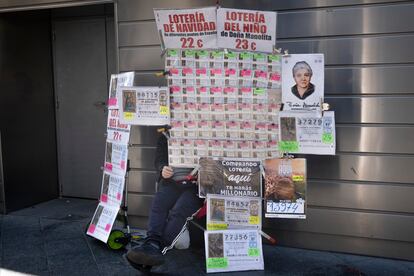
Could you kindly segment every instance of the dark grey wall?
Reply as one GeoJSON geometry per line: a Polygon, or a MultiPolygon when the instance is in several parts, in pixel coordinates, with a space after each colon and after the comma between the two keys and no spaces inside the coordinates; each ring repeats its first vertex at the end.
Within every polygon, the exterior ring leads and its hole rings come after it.
{"type": "MultiPolygon", "coordinates": [[[[340,0],[240,1],[220,1],[222,6],[227,7],[278,11],[277,34],[277,46],[286,49],[291,53],[324,53],[326,64],[325,88],[326,100],[336,112],[337,128],[337,156],[308,156],[309,183],[308,196],[308,218],[304,221],[281,219],[266,219],[264,224],[268,230],[276,235],[281,244],[302,247],[408,259],[414,260],[414,234],[414,205],[412,201],[414,194],[414,145],[412,141],[414,134],[414,92],[411,79],[414,74],[414,53],[411,46],[414,42],[414,5],[413,1],[357,0],[340,0]]],[[[119,67],[121,71],[136,70],[138,85],[156,85],[165,84],[165,80],[155,77],[153,73],[163,69],[163,61],[160,57],[160,50],[152,8],[179,8],[215,5],[215,1],[147,1],[119,0],[117,6],[119,53],[119,67]]],[[[153,128],[133,127],[130,154],[133,170],[131,174],[129,198],[130,212],[136,225],[144,226],[154,191],[154,174],[152,166],[156,133],[153,128]]]]}
{"type": "Polygon", "coordinates": [[[30,206],[37,203],[58,197],[56,142],[55,121],[53,87],[53,79],[51,47],[50,14],[47,10],[40,12],[23,12],[4,14],[0,14],[0,125],[3,160],[6,209],[10,211],[30,206]]]}

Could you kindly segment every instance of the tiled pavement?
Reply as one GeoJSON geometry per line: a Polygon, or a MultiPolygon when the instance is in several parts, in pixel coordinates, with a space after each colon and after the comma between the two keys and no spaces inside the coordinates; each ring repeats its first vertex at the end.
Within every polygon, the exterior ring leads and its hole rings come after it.
{"type": "MultiPolygon", "coordinates": [[[[38,275],[142,275],[131,267],[122,259],[123,252],[111,251],[103,243],[85,235],[84,230],[97,205],[96,201],[77,199],[57,199],[15,212],[5,216],[0,216],[1,229],[0,236],[1,240],[0,245],[1,254],[0,259],[0,276],[19,273],[38,275]]],[[[351,275],[414,275],[414,262],[401,261],[344,254],[280,247],[273,247],[264,245],[265,271],[256,271],[215,274],[216,275],[351,275]]],[[[195,250],[174,250],[169,252],[166,257],[166,262],[163,266],[153,269],[153,274],[176,275],[205,275],[203,250],[199,249],[195,250]]]]}

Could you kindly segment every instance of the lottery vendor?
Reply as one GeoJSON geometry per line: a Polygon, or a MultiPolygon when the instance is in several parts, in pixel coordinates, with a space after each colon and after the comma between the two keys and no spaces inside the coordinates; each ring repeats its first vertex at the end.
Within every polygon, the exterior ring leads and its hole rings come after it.
{"type": "Polygon", "coordinates": [[[313,74],[312,69],[308,63],[304,61],[299,61],[293,66],[292,71],[294,80],[296,84],[291,88],[292,94],[298,98],[298,99],[303,100],[314,93],[315,89],[315,85],[310,82],[313,74]]]}
{"type": "Polygon", "coordinates": [[[197,184],[193,181],[182,181],[193,169],[182,169],[172,168],[168,163],[168,145],[166,135],[160,135],[157,144],[155,163],[155,169],[159,172],[158,185],[158,190],[153,200],[149,216],[147,237],[142,244],[131,249],[127,252],[126,257],[131,264],[139,266],[154,266],[161,265],[164,261],[164,257],[161,252],[163,248],[170,245],[181,230],[186,221],[186,218],[194,214],[202,205],[203,201],[198,197],[197,184]]]}

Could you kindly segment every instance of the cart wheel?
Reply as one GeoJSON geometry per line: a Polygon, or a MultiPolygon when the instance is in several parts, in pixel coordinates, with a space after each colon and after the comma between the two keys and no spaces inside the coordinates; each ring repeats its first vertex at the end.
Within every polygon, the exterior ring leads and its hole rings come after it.
{"type": "Polygon", "coordinates": [[[126,245],[125,241],[126,237],[125,233],[123,231],[119,230],[112,230],[108,238],[107,245],[110,249],[114,250],[118,250],[124,248],[126,245]]]}

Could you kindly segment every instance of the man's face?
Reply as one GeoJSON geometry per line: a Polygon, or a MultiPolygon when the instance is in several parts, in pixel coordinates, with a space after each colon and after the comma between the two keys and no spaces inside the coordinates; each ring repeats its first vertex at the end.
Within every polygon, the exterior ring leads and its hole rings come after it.
{"type": "Polygon", "coordinates": [[[298,69],[294,76],[294,79],[298,87],[305,89],[308,88],[311,78],[310,73],[305,69],[298,69]]]}

